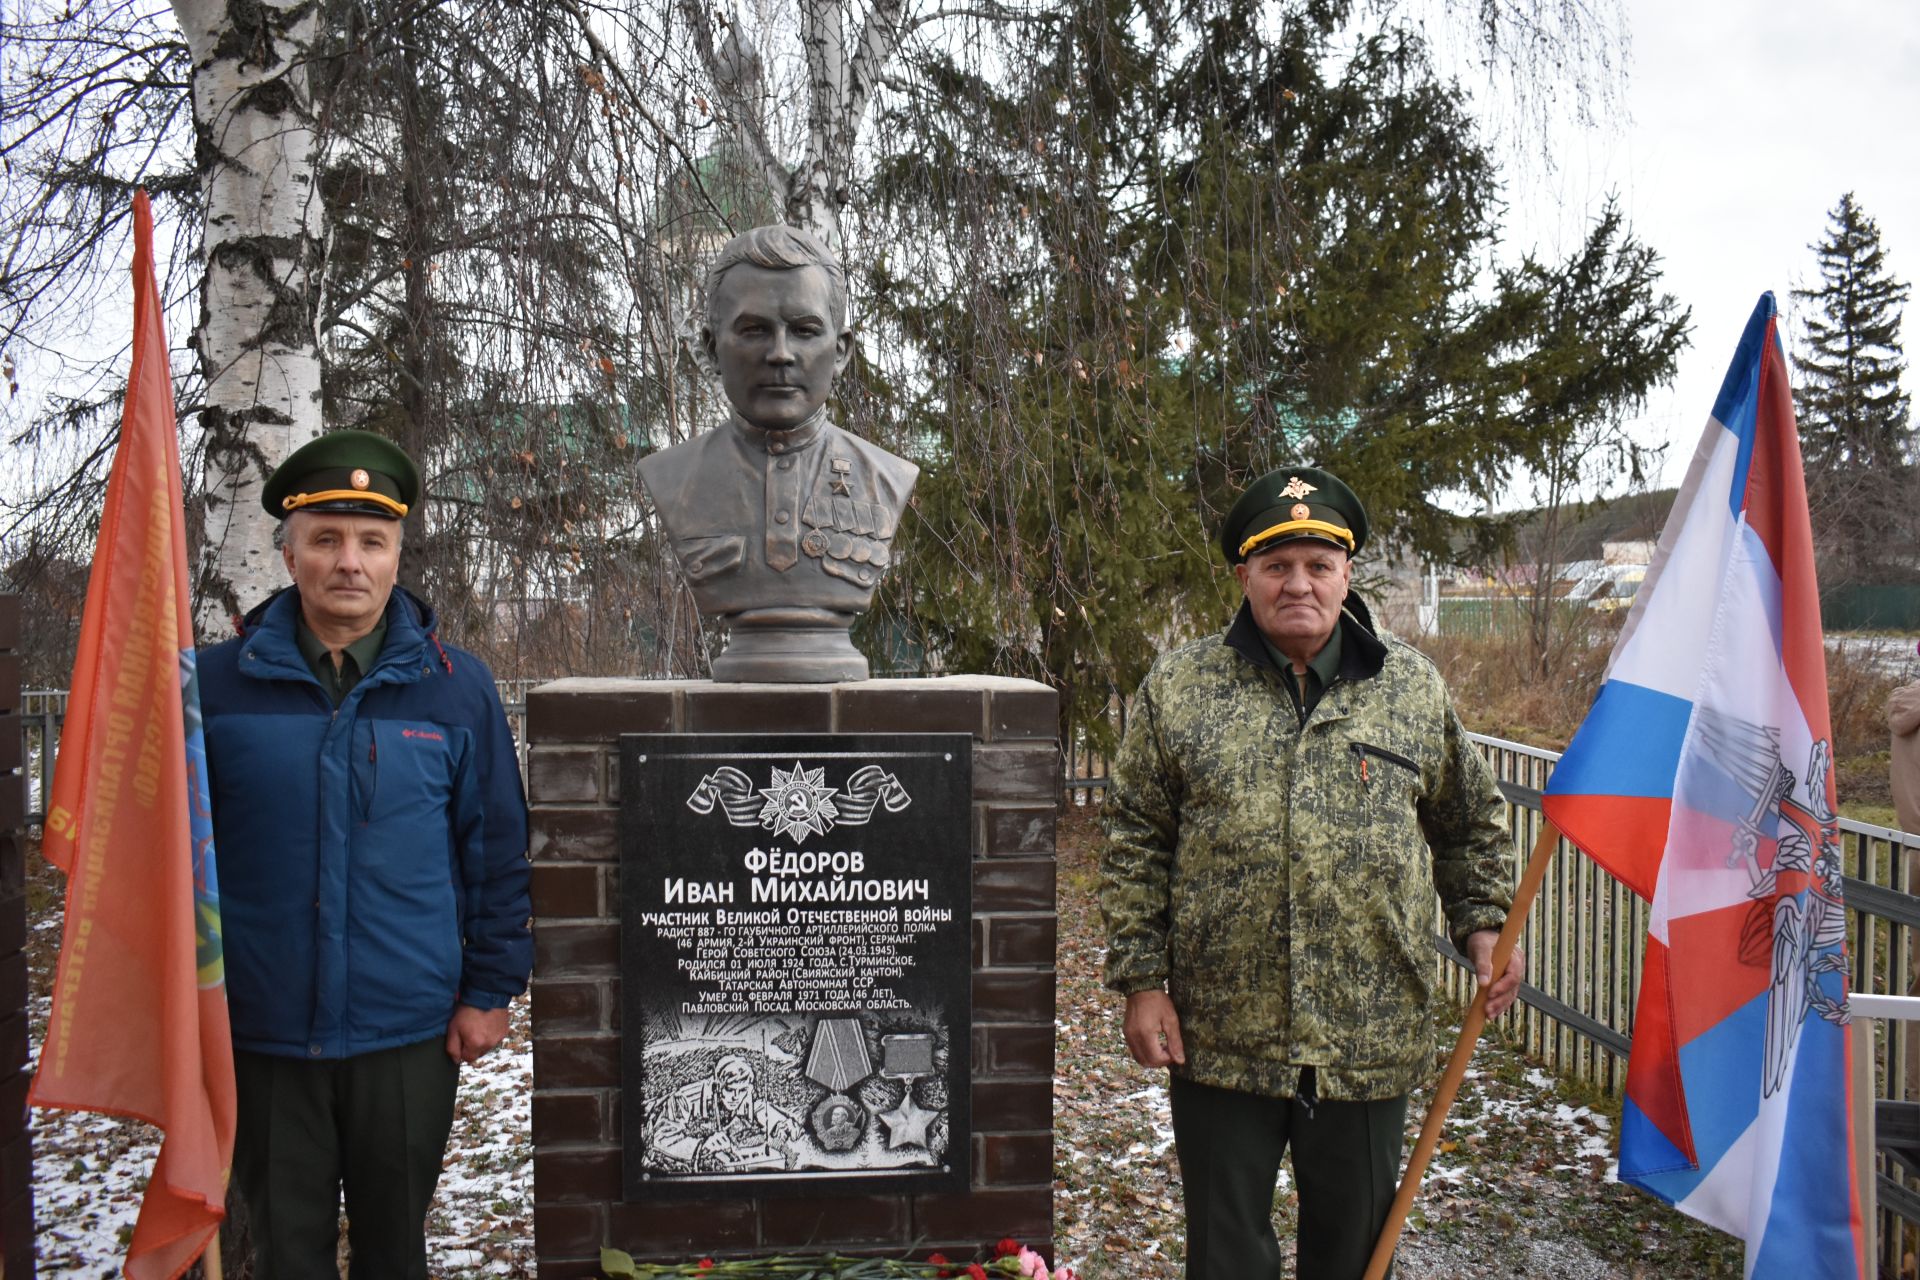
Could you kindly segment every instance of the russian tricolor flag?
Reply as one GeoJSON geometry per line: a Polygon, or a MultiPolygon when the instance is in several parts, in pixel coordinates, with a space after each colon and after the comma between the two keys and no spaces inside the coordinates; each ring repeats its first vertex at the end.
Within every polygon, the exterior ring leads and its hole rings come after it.
{"type": "Polygon", "coordinates": [[[1652,904],[1621,1136],[1620,1177],[1745,1240],[1747,1277],[1862,1280],[1865,1257],[1852,1147],[1845,934],[1823,642],[1802,462],[1773,296],[1764,294],[1748,323],[1595,703],[1550,781],[1545,812],[1563,834],[1652,904]]]}

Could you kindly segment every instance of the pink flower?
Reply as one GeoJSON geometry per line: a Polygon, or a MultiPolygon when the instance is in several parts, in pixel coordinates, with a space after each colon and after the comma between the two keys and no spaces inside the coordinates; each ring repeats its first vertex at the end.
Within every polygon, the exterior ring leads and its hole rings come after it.
{"type": "Polygon", "coordinates": [[[1050,1280],[1048,1270],[1041,1256],[1026,1247],[1020,1247],[1017,1257],[1021,1275],[1037,1280],[1050,1280]]]}
{"type": "Polygon", "coordinates": [[[1076,1272],[1070,1267],[1063,1264],[1055,1268],[1053,1274],[1053,1280],[1080,1280],[1076,1272]]]}

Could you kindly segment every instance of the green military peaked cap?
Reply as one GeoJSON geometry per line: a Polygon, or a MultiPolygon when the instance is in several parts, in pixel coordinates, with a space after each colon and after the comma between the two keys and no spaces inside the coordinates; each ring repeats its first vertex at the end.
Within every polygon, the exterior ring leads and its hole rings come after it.
{"type": "Polygon", "coordinates": [[[1311,466],[1272,470],[1249,485],[1229,511],[1221,533],[1221,545],[1229,563],[1238,564],[1253,552],[1299,538],[1313,538],[1332,543],[1353,554],[1366,544],[1370,525],[1365,508],[1353,490],[1331,473],[1311,466]]]}
{"type": "Polygon", "coordinates": [[[418,501],[421,484],[416,464],[396,445],[381,435],[359,430],[341,430],[320,436],[295,451],[272,473],[262,493],[262,505],[276,520],[299,510],[366,515],[394,519],[403,518],[418,501]]]}

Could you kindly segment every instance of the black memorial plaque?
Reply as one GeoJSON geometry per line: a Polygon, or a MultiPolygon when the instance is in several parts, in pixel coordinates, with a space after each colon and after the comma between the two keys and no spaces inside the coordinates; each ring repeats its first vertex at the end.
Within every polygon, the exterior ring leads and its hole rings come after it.
{"type": "Polygon", "coordinates": [[[968,1180],[971,957],[970,737],[963,734],[681,735],[621,737],[622,1050],[624,1189],[628,1200],[667,1194],[872,1193],[964,1188],[968,1180]]]}

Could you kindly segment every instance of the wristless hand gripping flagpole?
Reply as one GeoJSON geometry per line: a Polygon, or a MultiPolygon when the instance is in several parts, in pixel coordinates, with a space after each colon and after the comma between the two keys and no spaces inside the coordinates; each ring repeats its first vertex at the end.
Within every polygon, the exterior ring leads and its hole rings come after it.
{"type": "MultiPolygon", "coordinates": [[[[1425,1116],[1422,1129],[1363,1280],[1382,1280],[1391,1262],[1408,1213],[1439,1138],[1440,1129],[1454,1101],[1486,1020],[1486,988],[1478,990],[1466,1015],[1454,1051],[1425,1116]]],[[[1496,980],[1505,970],[1560,839],[1560,831],[1550,822],[1544,822],[1491,957],[1491,970],[1496,980]]]]}

